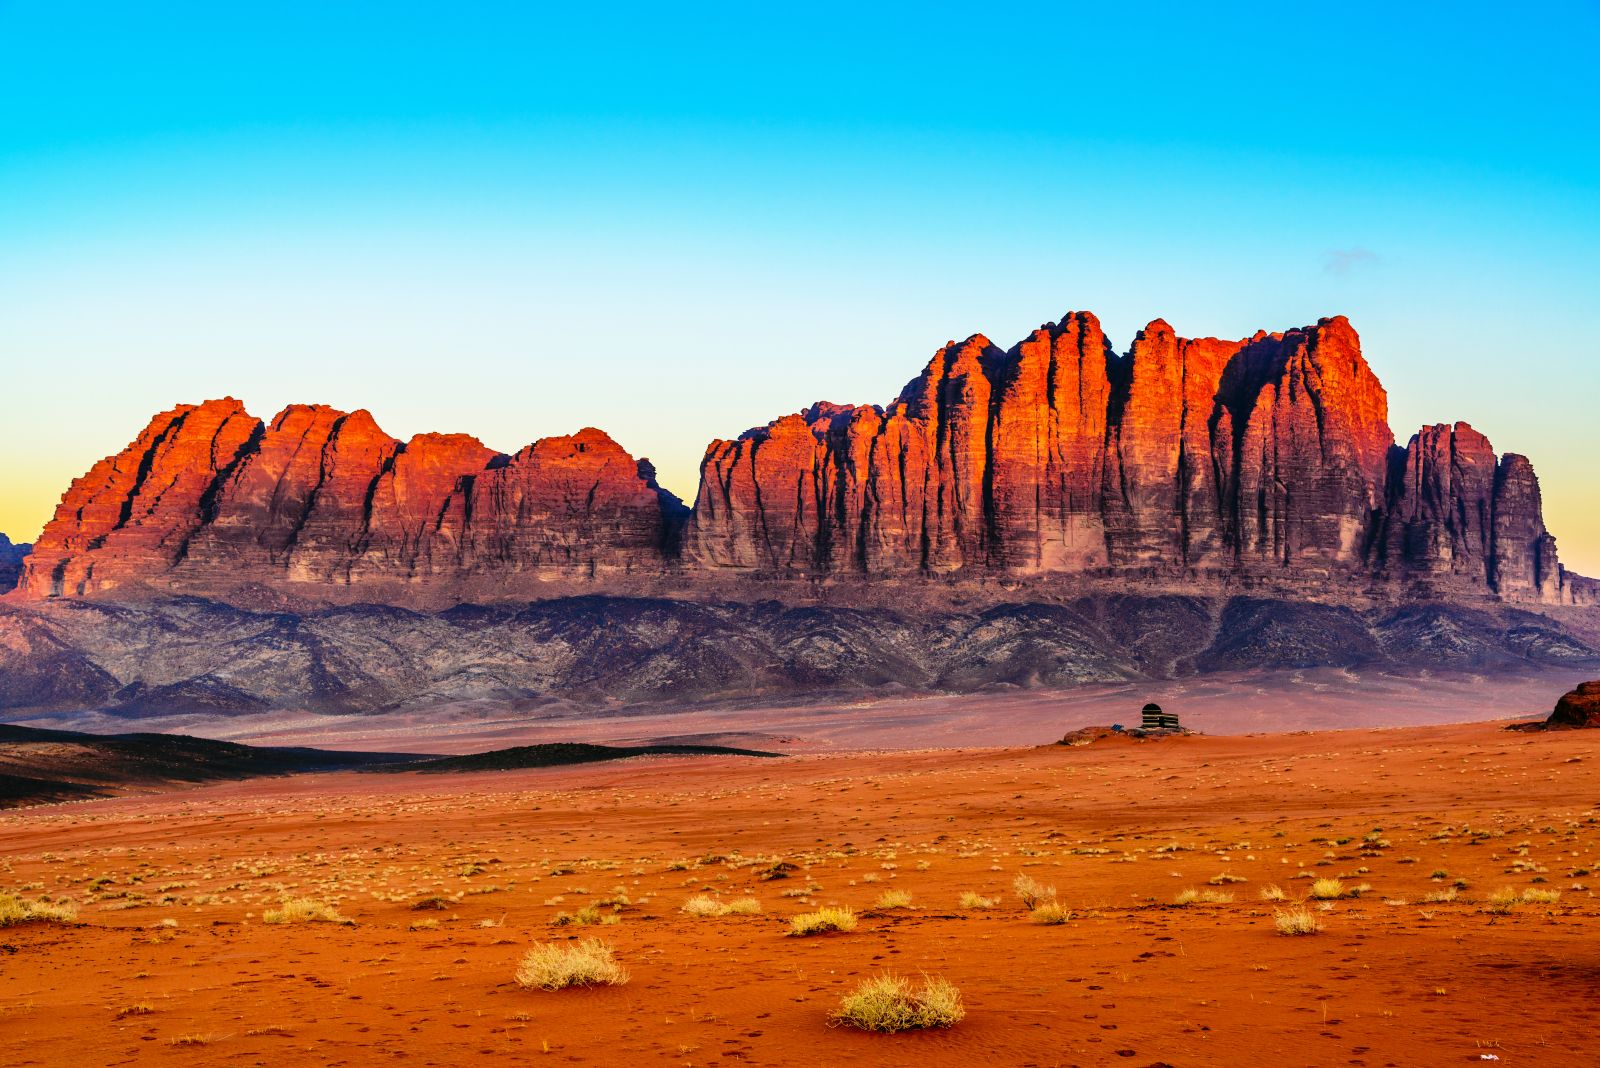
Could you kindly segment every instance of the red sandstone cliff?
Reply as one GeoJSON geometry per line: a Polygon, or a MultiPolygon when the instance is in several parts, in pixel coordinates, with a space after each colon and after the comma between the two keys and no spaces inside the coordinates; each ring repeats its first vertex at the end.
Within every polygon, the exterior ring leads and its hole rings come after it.
{"type": "Polygon", "coordinates": [[[477,583],[479,592],[511,576],[576,579],[623,573],[867,579],[884,575],[1012,576],[1070,574],[1199,582],[1243,580],[1479,595],[1549,603],[1593,599],[1594,586],[1562,571],[1541,516],[1538,480],[1523,456],[1496,457],[1487,440],[1463,424],[1425,428],[1399,449],[1387,422],[1387,398],[1346,319],[1235,341],[1181,338],[1160,319],[1141,331],[1127,354],[1115,354],[1094,315],[1078,311],[1004,351],[980,335],[946,345],[888,407],[821,404],[707,448],[693,516],[655,485],[653,471],[596,429],[541,441],[508,458],[463,435],[424,434],[402,443],[382,432],[368,413],[295,405],[265,425],[230,398],[162,413],[133,444],[74,483],[25,565],[20,587],[31,595],[96,595],[137,583],[221,592],[247,584],[477,583]]]}
{"type": "Polygon", "coordinates": [[[24,566],[21,588],[35,595],[94,595],[134,582],[172,580],[183,589],[227,591],[250,582],[345,583],[367,579],[411,581],[518,572],[548,577],[589,577],[605,572],[659,567],[682,506],[659,490],[647,463],[636,461],[599,429],[540,441],[507,458],[462,435],[421,435],[404,444],[383,433],[365,410],[348,414],[322,406],[290,406],[265,426],[228,398],[162,414],[122,453],[103,461],[72,485],[24,566]]]}
{"type": "Polygon", "coordinates": [[[1239,575],[1313,584],[1331,579],[1425,584],[1429,592],[1482,591],[1520,600],[1560,601],[1572,597],[1540,515],[1537,481],[1524,457],[1496,458],[1487,441],[1467,427],[1425,429],[1402,451],[1388,426],[1386,393],[1362,357],[1357,333],[1342,316],[1297,330],[1233,341],[1183,339],[1159,319],[1140,332],[1126,356],[1115,355],[1094,316],[1079,311],[1002,352],[980,335],[946,346],[886,410],[821,405],[708,447],[699,495],[683,546],[689,569],[839,576],[918,572],[1135,574],[1184,579],[1239,575]]]}

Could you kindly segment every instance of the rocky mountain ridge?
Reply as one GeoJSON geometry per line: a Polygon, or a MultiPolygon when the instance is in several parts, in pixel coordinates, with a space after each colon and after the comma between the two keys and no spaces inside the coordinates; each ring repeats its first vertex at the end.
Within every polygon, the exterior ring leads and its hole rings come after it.
{"type": "Polygon", "coordinates": [[[465,434],[421,434],[404,443],[384,433],[368,413],[294,404],[266,423],[229,398],[161,413],[134,442],[75,481],[26,560],[13,599],[198,594],[251,608],[285,595],[308,602],[365,601],[414,606],[547,597],[580,590],[697,596],[784,589],[783,582],[868,586],[882,581],[1077,586],[1139,582],[1198,592],[1276,588],[1311,596],[1478,600],[1543,605],[1595,604],[1597,584],[1564,571],[1543,521],[1538,480],[1524,456],[1501,454],[1465,423],[1424,427],[1400,448],[1387,423],[1387,398],[1346,319],[1234,341],[1183,338],[1157,319],[1119,356],[1092,314],[1075,311],[1004,351],[980,335],[946,345],[887,407],[820,404],[708,447],[693,509],[658,487],[652,467],[592,427],[500,455],[465,434]]]}
{"type": "Polygon", "coordinates": [[[1489,676],[1538,673],[1585,677],[1600,666],[1600,639],[1551,617],[1578,610],[1421,604],[1363,608],[1254,597],[1094,594],[1057,602],[1007,601],[972,608],[853,607],[594,595],[423,612],[368,603],[303,612],[254,611],[186,596],[131,604],[63,598],[0,602],[0,710],[8,720],[39,712],[98,710],[114,721],[155,717],[250,716],[284,709],[342,715],[468,707],[524,713],[842,695],[972,692],[1177,679],[1223,672],[1297,672],[1321,667],[1375,673],[1489,676]]]}

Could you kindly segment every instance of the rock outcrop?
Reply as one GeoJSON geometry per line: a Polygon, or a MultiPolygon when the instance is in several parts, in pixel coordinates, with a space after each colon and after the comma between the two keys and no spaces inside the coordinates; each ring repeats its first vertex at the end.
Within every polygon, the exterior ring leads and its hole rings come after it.
{"type": "Polygon", "coordinates": [[[1564,572],[1542,519],[1538,481],[1524,456],[1495,454],[1487,439],[1464,424],[1425,427],[1399,448],[1387,421],[1387,398],[1346,318],[1235,341],[1184,338],[1157,319],[1119,356],[1092,314],[1075,311],[1004,350],[980,335],[947,344],[887,407],[821,403],[707,448],[693,514],[656,484],[653,470],[596,429],[543,440],[507,457],[464,435],[424,434],[403,443],[385,434],[367,413],[296,404],[264,424],[229,398],[160,414],[137,440],[74,483],[25,565],[20,587],[30,596],[117,596],[136,587],[234,597],[240,589],[366,589],[365,599],[409,605],[408,588],[427,587],[439,601],[528,596],[544,582],[626,582],[639,576],[690,584],[762,579],[836,584],[926,578],[982,584],[1065,578],[1082,584],[1140,582],[1197,590],[1235,587],[1414,598],[1468,597],[1543,604],[1594,603],[1596,585],[1564,572]]]}
{"type": "Polygon", "coordinates": [[[1590,681],[1581,684],[1560,698],[1552,714],[1545,724],[1547,728],[1600,728],[1600,681],[1590,681]]]}
{"type": "Polygon", "coordinates": [[[31,550],[31,544],[13,544],[6,535],[0,533],[0,594],[6,593],[16,586],[20,578],[24,560],[31,550]]]}

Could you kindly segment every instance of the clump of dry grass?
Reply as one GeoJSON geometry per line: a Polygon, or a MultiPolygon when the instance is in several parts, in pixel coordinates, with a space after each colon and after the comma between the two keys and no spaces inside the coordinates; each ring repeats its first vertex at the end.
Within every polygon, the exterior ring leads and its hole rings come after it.
{"type": "Polygon", "coordinates": [[[976,910],[992,909],[1000,902],[998,897],[990,898],[973,891],[963,891],[959,900],[959,907],[963,909],[976,910]]]}
{"type": "Polygon", "coordinates": [[[168,1044],[175,1047],[206,1046],[214,1040],[212,1035],[190,1034],[184,1034],[169,1039],[168,1044]]]}
{"type": "Polygon", "coordinates": [[[1042,902],[1028,914],[1030,921],[1042,925],[1056,925],[1065,924],[1071,917],[1071,913],[1066,907],[1053,900],[1042,902]]]}
{"type": "Polygon", "coordinates": [[[1484,907],[1485,911],[1499,915],[1503,915],[1511,913],[1519,898],[1517,891],[1511,887],[1503,887],[1490,894],[1484,907]]]}
{"type": "Polygon", "coordinates": [[[570,913],[559,911],[549,921],[551,926],[584,925],[610,925],[620,923],[621,916],[614,911],[610,913],[602,913],[596,905],[590,904],[570,913]]]}
{"type": "Polygon", "coordinates": [[[1321,924],[1312,911],[1304,907],[1296,907],[1285,910],[1279,910],[1274,912],[1274,924],[1280,934],[1291,936],[1313,935],[1321,931],[1321,924]]]}
{"type": "Polygon", "coordinates": [[[877,898],[874,905],[875,909],[884,910],[911,908],[913,898],[910,892],[902,890],[885,890],[877,898]]]}
{"type": "Polygon", "coordinates": [[[1274,883],[1260,889],[1259,896],[1263,901],[1279,902],[1286,899],[1286,893],[1274,883]]]}
{"type": "Polygon", "coordinates": [[[0,928],[31,922],[70,923],[76,921],[77,909],[72,902],[51,902],[39,899],[27,899],[13,893],[0,892],[0,928]]]}
{"type": "Polygon", "coordinates": [[[1345,890],[1343,882],[1336,878],[1320,878],[1314,880],[1307,893],[1310,897],[1317,900],[1334,900],[1344,896],[1345,890]]]}
{"type": "Polygon", "coordinates": [[[1045,885],[1026,874],[1018,874],[1013,881],[1013,889],[1024,906],[1030,911],[1036,909],[1041,902],[1054,901],[1056,897],[1055,887],[1045,885]]]}
{"type": "Polygon", "coordinates": [[[1553,904],[1558,901],[1561,896],[1561,892],[1557,890],[1547,890],[1530,887],[1523,890],[1521,897],[1522,901],[1532,904],[1553,904]]]}
{"type": "Polygon", "coordinates": [[[341,924],[350,924],[354,922],[339,914],[334,907],[311,898],[284,898],[278,909],[266,909],[261,916],[264,923],[277,924],[308,922],[323,922],[341,924]]]}
{"type": "Polygon", "coordinates": [[[944,978],[924,976],[921,988],[917,990],[907,978],[885,974],[864,981],[842,999],[839,1009],[829,1017],[830,1023],[883,1033],[952,1026],[966,1015],[959,990],[944,978]]]}
{"type": "Polygon", "coordinates": [[[1190,888],[1179,893],[1173,901],[1173,905],[1184,906],[1196,903],[1211,904],[1225,904],[1234,902],[1234,894],[1225,892],[1190,888]]]}
{"type": "Polygon", "coordinates": [[[615,961],[613,947],[597,940],[586,939],[573,943],[547,943],[536,946],[524,955],[515,974],[516,981],[525,988],[556,990],[571,986],[621,985],[628,981],[628,972],[615,961]]]}
{"type": "Polygon", "coordinates": [[[682,907],[682,911],[689,915],[699,917],[719,917],[729,915],[756,915],[761,913],[762,907],[758,899],[747,897],[725,902],[704,893],[690,897],[682,907]]]}
{"type": "Polygon", "coordinates": [[[807,936],[835,931],[848,932],[855,928],[857,921],[855,914],[848,908],[826,907],[812,913],[799,914],[791,918],[791,927],[790,934],[794,936],[807,936]]]}

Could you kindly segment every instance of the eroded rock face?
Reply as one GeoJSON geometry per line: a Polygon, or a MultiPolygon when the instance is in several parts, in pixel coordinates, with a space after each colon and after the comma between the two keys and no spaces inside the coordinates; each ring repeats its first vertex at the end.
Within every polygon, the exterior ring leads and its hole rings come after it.
{"type": "Polygon", "coordinates": [[[31,544],[13,544],[6,535],[0,533],[0,594],[10,591],[16,586],[21,574],[23,562],[31,550],[31,544]]]}
{"type": "Polygon", "coordinates": [[[1242,582],[1310,590],[1482,596],[1538,603],[1593,602],[1596,586],[1563,572],[1541,512],[1538,481],[1524,456],[1500,456],[1467,424],[1427,426],[1398,448],[1387,421],[1387,398],[1346,318],[1235,341],[1184,338],[1156,319],[1118,356],[1093,314],[1073,312],[1004,350],[981,335],[945,345],[887,407],[818,404],[707,448],[693,515],[655,484],[653,471],[596,429],[543,440],[507,457],[462,434],[423,434],[403,443],[385,434],[367,413],[296,404],[264,425],[230,398],[160,414],[134,443],[75,482],[24,569],[21,586],[29,595],[101,595],[137,583],[222,595],[243,585],[368,585],[375,599],[405,603],[408,583],[493,597],[500,580],[587,579],[624,575],[857,581],[922,576],[983,583],[1055,575],[1207,587],[1242,582]]]}
{"type": "Polygon", "coordinates": [[[653,471],[597,429],[540,441],[508,458],[463,435],[422,435],[405,444],[384,434],[367,412],[344,413],[321,405],[294,405],[264,425],[231,399],[162,413],[125,451],[102,462],[73,485],[24,568],[22,588],[35,595],[93,596],[135,581],[223,595],[248,584],[402,582],[516,572],[542,576],[590,576],[603,571],[661,567],[682,508],[655,484],[653,471]]]}
{"type": "Polygon", "coordinates": [[[1600,681],[1589,681],[1581,684],[1560,699],[1546,725],[1550,727],[1583,728],[1600,728],[1600,681]]]}
{"type": "Polygon", "coordinates": [[[216,491],[248,452],[259,447],[261,426],[234,398],[224,398],[197,406],[181,405],[156,417],[126,450],[99,462],[69,488],[25,564],[21,587],[34,594],[86,595],[165,574],[184,558],[194,535],[209,523],[216,491]]]}
{"type": "Polygon", "coordinates": [[[1143,576],[1191,581],[1240,576],[1309,585],[1352,582],[1441,594],[1461,591],[1552,603],[1577,599],[1584,588],[1562,573],[1541,516],[1537,480],[1523,457],[1497,459],[1487,440],[1464,424],[1424,428],[1405,450],[1394,446],[1384,389],[1361,356],[1359,339],[1347,319],[1335,316],[1303,329],[1233,341],[1182,338],[1159,319],[1140,332],[1126,356],[1115,355],[1093,315],[1076,311],[1004,352],[980,335],[944,347],[887,409],[818,405],[707,449],[696,508],[683,546],[688,569],[831,578],[917,573],[1005,577],[1052,573],[1143,576]]]}

